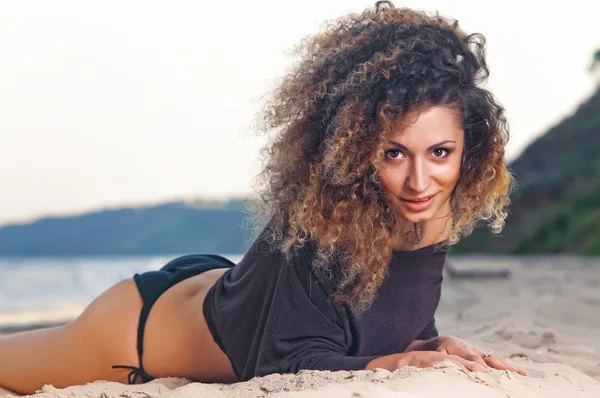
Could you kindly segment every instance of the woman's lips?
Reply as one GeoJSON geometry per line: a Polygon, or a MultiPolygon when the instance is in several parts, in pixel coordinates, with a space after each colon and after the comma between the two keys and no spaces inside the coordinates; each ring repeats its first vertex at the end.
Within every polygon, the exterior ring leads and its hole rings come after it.
{"type": "Polygon", "coordinates": [[[428,200],[421,202],[412,202],[401,198],[401,202],[407,207],[411,210],[416,211],[423,211],[427,209],[431,204],[433,200],[437,194],[433,194],[435,195],[430,196],[428,200]]]}

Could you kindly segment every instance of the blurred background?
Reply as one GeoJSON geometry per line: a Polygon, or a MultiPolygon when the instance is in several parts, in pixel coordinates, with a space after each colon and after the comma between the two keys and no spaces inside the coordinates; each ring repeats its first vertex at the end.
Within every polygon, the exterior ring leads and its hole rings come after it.
{"type": "MultiPolygon", "coordinates": [[[[94,297],[114,283],[137,272],[161,267],[168,260],[183,253],[219,253],[238,261],[252,240],[243,225],[243,205],[251,193],[252,179],[260,169],[259,150],[266,140],[251,128],[263,95],[270,91],[294,60],[289,51],[305,37],[317,32],[324,21],[373,6],[373,1],[352,0],[285,2],[270,0],[215,2],[181,1],[0,1],[0,217],[0,330],[13,331],[70,320],[94,297]]],[[[600,5],[586,0],[573,0],[560,6],[541,1],[488,3],[472,0],[397,1],[396,5],[436,12],[457,19],[465,31],[485,34],[491,76],[487,85],[505,107],[512,132],[506,157],[520,182],[506,226],[500,237],[480,229],[453,248],[450,258],[459,280],[461,263],[477,280],[480,269],[496,270],[504,279],[535,263],[537,276],[543,261],[563,273],[565,264],[581,271],[583,284],[600,280],[599,267],[590,265],[600,253],[600,34],[597,23],[600,5]]],[[[444,302],[443,308],[464,312],[465,307],[444,302]]],[[[591,305],[600,305],[600,299],[593,295],[591,305]]],[[[571,293],[582,290],[575,284],[571,293]]]]}

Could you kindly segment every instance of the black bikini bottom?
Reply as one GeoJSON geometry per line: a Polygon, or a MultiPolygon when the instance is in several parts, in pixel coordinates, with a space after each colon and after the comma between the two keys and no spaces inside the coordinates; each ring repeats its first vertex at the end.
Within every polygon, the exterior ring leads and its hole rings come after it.
{"type": "MultiPolygon", "coordinates": [[[[112,368],[119,368],[132,369],[128,376],[128,384],[135,384],[139,376],[142,382],[147,382],[155,379],[151,375],[147,374],[143,368],[142,362],[143,350],[143,341],[145,326],[150,310],[159,297],[168,289],[178,283],[186,279],[212,269],[221,268],[230,268],[236,265],[233,262],[221,256],[212,254],[193,254],[179,257],[171,261],[159,270],[148,271],[141,274],[135,274],[133,278],[137,286],[143,302],[138,326],[137,341],[137,349],[140,367],[121,365],[112,366],[112,368]]],[[[202,303],[199,303],[199,311],[202,307],[202,303]]]]}

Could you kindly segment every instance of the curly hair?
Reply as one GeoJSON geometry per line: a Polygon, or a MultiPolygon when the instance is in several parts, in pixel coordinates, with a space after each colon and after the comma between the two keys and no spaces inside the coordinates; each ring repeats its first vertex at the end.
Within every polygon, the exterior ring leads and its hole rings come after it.
{"type": "Polygon", "coordinates": [[[399,222],[378,175],[384,155],[386,138],[395,122],[410,112],[436,105],[452,106],[459,111],[465,136],[465,150],[459,178],[451,197],[452,227],[446,242],[451,245],[472,232],[474,227],[486,223],[496,234],[502,230],[514,179],[505,164],[504,149],[508,141],[508,128],[503,109],[490,92],[478,86],[490,75],[485,60],[485,38],[480,34],[465,34],[455,21],[433,14],[396,7],[388,1],[378,1],[374,8],[327,22],[323,32],[302,41],[294,50],[300,58],[285,75],[258,115],[259,131],[275,133],[261,152],[265,160],[263,169],[255,181],[260,198],[249,207],[257,230],[268,224],[266,239],[289,258],[308,242],[314,247],[313,268],[322,277],[335,283],[334,299],[359,315],[371,304],[387,273],[387,266],[392,256],[391,240],[399,222]]]}

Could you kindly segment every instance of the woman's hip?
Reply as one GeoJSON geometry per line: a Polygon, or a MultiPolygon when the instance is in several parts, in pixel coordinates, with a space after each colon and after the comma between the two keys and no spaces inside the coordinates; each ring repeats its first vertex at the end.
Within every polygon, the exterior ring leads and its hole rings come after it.
{"type": "Polygon", "coordinates": [[[159,270],[134,275],[143,304],[139,322],[137,348],[141,366],[144,371],[144,378],[172,376],[187,377],[203,381],[210,381],[221,378],[229,371],[230,365],[227,358],[214,342],[206,324],[202,311],[202,304],[207,292],[219,277],[236,265],[224,257],[211,254],[181,256],[171,261],[159,270]]]}

